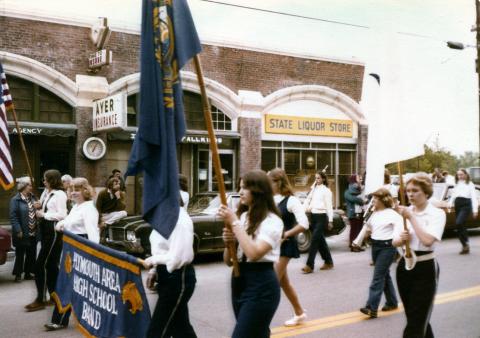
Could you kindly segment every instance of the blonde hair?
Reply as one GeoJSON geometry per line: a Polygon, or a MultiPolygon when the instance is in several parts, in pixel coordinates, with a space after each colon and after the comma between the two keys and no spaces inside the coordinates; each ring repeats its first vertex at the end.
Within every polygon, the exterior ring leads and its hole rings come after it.
{"type": "Polygon", "coordinates": [[[89,183],[87,179],[82,177],[77,177],[73,179],[72,180],[68,189],[70,193],[77,188],[81,190],[83,198],[87,201],[92,200],[94,196],[94,191],[92,187],[89,183]]]}
{"type": "Polygon", "coordinates": [[[416,173],[416,174],[411,177],[411,178],[407,180],[406,185],[407,186],[408,184],[412,184],[419,187],[427,196],[427,198],[430,198],[433,194],[433,186],[432,181],[428,174],[424,173],[416,173]]]}
{"type": "Polygon", "coordinates": [[[372,193],[372,196],[376,197],[386,208],[393,208],[394,204],[394,202],[393,198],[388,190],[384,188],[381,188],[372,193]]]}

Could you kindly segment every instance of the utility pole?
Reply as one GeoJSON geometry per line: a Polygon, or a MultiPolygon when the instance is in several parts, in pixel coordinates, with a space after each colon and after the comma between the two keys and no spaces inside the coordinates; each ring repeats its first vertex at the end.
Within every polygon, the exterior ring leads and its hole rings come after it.
{"type": "Polygon", "coordinates": [[[478,78],[479,86],[478,90],[479,102],[479,153],[478,164],[480,167],[480,68],[480,15],[480,0],[475,0],[476,12],[476,24],[474,28],[476,32],[477,57],[476,62],[476,70],[478,78]]]}

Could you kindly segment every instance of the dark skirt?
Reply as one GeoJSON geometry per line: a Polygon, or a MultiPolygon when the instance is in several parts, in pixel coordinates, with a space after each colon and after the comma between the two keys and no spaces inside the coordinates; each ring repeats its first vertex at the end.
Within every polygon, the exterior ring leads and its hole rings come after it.
{"type": "Polygon", "coordinates": [[[295,237],[290,237],[284,241],[281,245],[280,252],[280,256],[292,258],[299,258],[300,256],[300,252],[298,248],[297,241],[295,237]]]}

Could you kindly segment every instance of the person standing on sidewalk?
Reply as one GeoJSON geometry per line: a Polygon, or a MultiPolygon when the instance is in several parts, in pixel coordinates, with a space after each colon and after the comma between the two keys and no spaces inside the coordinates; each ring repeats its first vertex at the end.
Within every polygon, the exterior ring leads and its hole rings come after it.
{"type": "Polygon", "coordinates": [[[24,279],[29,280],[34,279],[33,275],[36,257],[37,235],[37,222],[34,205],[36,199],[32,192],[32,186],[30,177],[26,176],[17,179],[17,187],[18,193],[11,199],[9,208],[10,220],[12,228],[12,240],[15,247],[15,261],[13,271],[13,275],[15,275],[15,282],[21,282],[22,274],[24,272],[24,279]]]}
{"type": "Polygon", "coordinates": [[[348,188],[344,191],[344,196],[346,203],[347,208],[346,208],[348,220],[350,225],[349,242],[349,247],[352,252],[356,252],[365,251],[361,247],[352,244],[355,239],[361,231],[363,224],[363,206],[365,202],[364,198],[362,198],[362,186],[360,182],[360,175],[354,174],[349,177],[348,183],[349,182],[348,188]]]}
{"type": "Polygon", "coordinates": [[[462,250],[458,253],[462,255],[469,254],[470,250],[468,234],[465,225],[468,218],[473,212],[473,217],[476,219],[478,215],[478,201],[475,189],[475,185],[470,181],[470,177],[468,173],[465,169],[461,168],[457,172],[455,176],[455,185],[452,196],[449,201],[449,205],[450,207],[454,206],[455,210],[457,231],[459,239],[462,245],[462,250]]]}
{"type": "Polygon", "coordinates": [[[315,182],[304,203],[305,211],[311,213],[311,227],[313,231],[312,239],[306,264],[302,269],[303,274],[313,273],[315,258],[318,250],[324,263],[320,270],[328,270],[333,269],[334,265],[332,257],[324,235],[326,228],[331,229],[333,225],[333,217],[332,194],[331,190],[328,187],[328,182],[326,174],[322,171],[318,171],[315,176],[315,182]]]}
{"type": "Polygon", "coordinates": [[[59,221],[63,220],[67,215],[67,197],[65,193],[62,189],[61,175],[58,170],[53,169],[45,171],[43,179],[45,189],[41,196],[39,208],[36,212],[41,241],[41,248],[36,261],[35,270],[35,279],[37,291],[36,299],[25,307],[28,312],[44,309],[47,304],[46,297],[47,289],[50,294],[55,291],[55,286],[59,271],[59,263],[62,250],[62,234],[55,231],[55,224],[59,221]]]}
{"type": "Polygon", "coordinates": [[[396,249],[392,244],[393,233],[395,225],[399,227],[404,224],[400,215],[392,209],[395,206],[393,198],[387,189],[381,188],[372,194],[373,201],[372,202],[375,210],[365,225],[371,230],[372,254],[372,258],[375,267],[373,277],[370,286],[368,299],[365,307],[359,310],[372,318],[377,318],[377,310],[379,306],[382,294],[385,293],[386,302],[381,311],[389,311],[398,308],[398,303],[395,290],[390,273],[390,267],[395,258],[396,249]]]}
{"type": "Polygon", "coordinates": [[[275,270],[281,287],[294,309],[294,316],[285,322],[284,326],[294,326],[303,322],[308,317],[300,304],[297,294],[290,282],[287,271],[288,264],[291,258],[299,258],[300,254],[296,238],[296,235],[308,229],[309,227],[308,219],[301,203],[298,198],[293,195],[293,190],[283,169],[277,168],[270,171],[268,174],[272,182],[272,187],[274,195],[274,200],[281,214],[281,217],[284,224],[284,229],[280,251],[280,256],[279,260],[275,265],[275,270]]]}
{"type": "Polygon", "coordinates": [[[412,269],[407,270],[404,257],[398,262],[396,275],[398,289],[405,311],[407,323],[403,333],[403,337],[420,337],[433,338],[434,336],[431,326],[429,322],[438,285],[439,267],[436,261],[434,252],[436,244],[441,241],[446,221],[446,215],[444,211],[434,206],[429,200],[433,193],[432,182],[428,175],[418,173],[407,181],[406,192],[410,203],[410,207],[397,206],[397,210],[407,221],[408,231],[404,230],[403,224],[394,228],[393,245],[397,247],[403,247],[408,240],[411,248],[416,256],[416,263],[412,269]]]}

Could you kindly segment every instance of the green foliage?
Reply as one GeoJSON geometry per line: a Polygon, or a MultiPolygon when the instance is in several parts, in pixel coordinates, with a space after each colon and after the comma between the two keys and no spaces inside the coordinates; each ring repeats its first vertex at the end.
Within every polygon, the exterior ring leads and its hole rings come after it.
{"type": "MultiPolygon", "coordinates": [[[[452,175],[460,167],[464,167],[475,166],[469,163],[478,163],[478,159],[475,159],[476,153],[468,152],[458,158],[451,153],[451,152],[441,148],[434,149],[424,145],[425,153],[424,155],[403,162],[403,169],[404,173],[409,173],[423,171],[421,172],[432,173],[436,167],[442,170],[446,170],[452,175]]],[[[392,174],[398,174],[397,163],[393,163],[386,166],[392,174]]]]}
{"type": "Polygon", "coordinates": [[[480,166],[479,159],[479,154],[478,152],[474,152],[468,151],[458,157],[458,168],[464,168],[480,166]]]}

